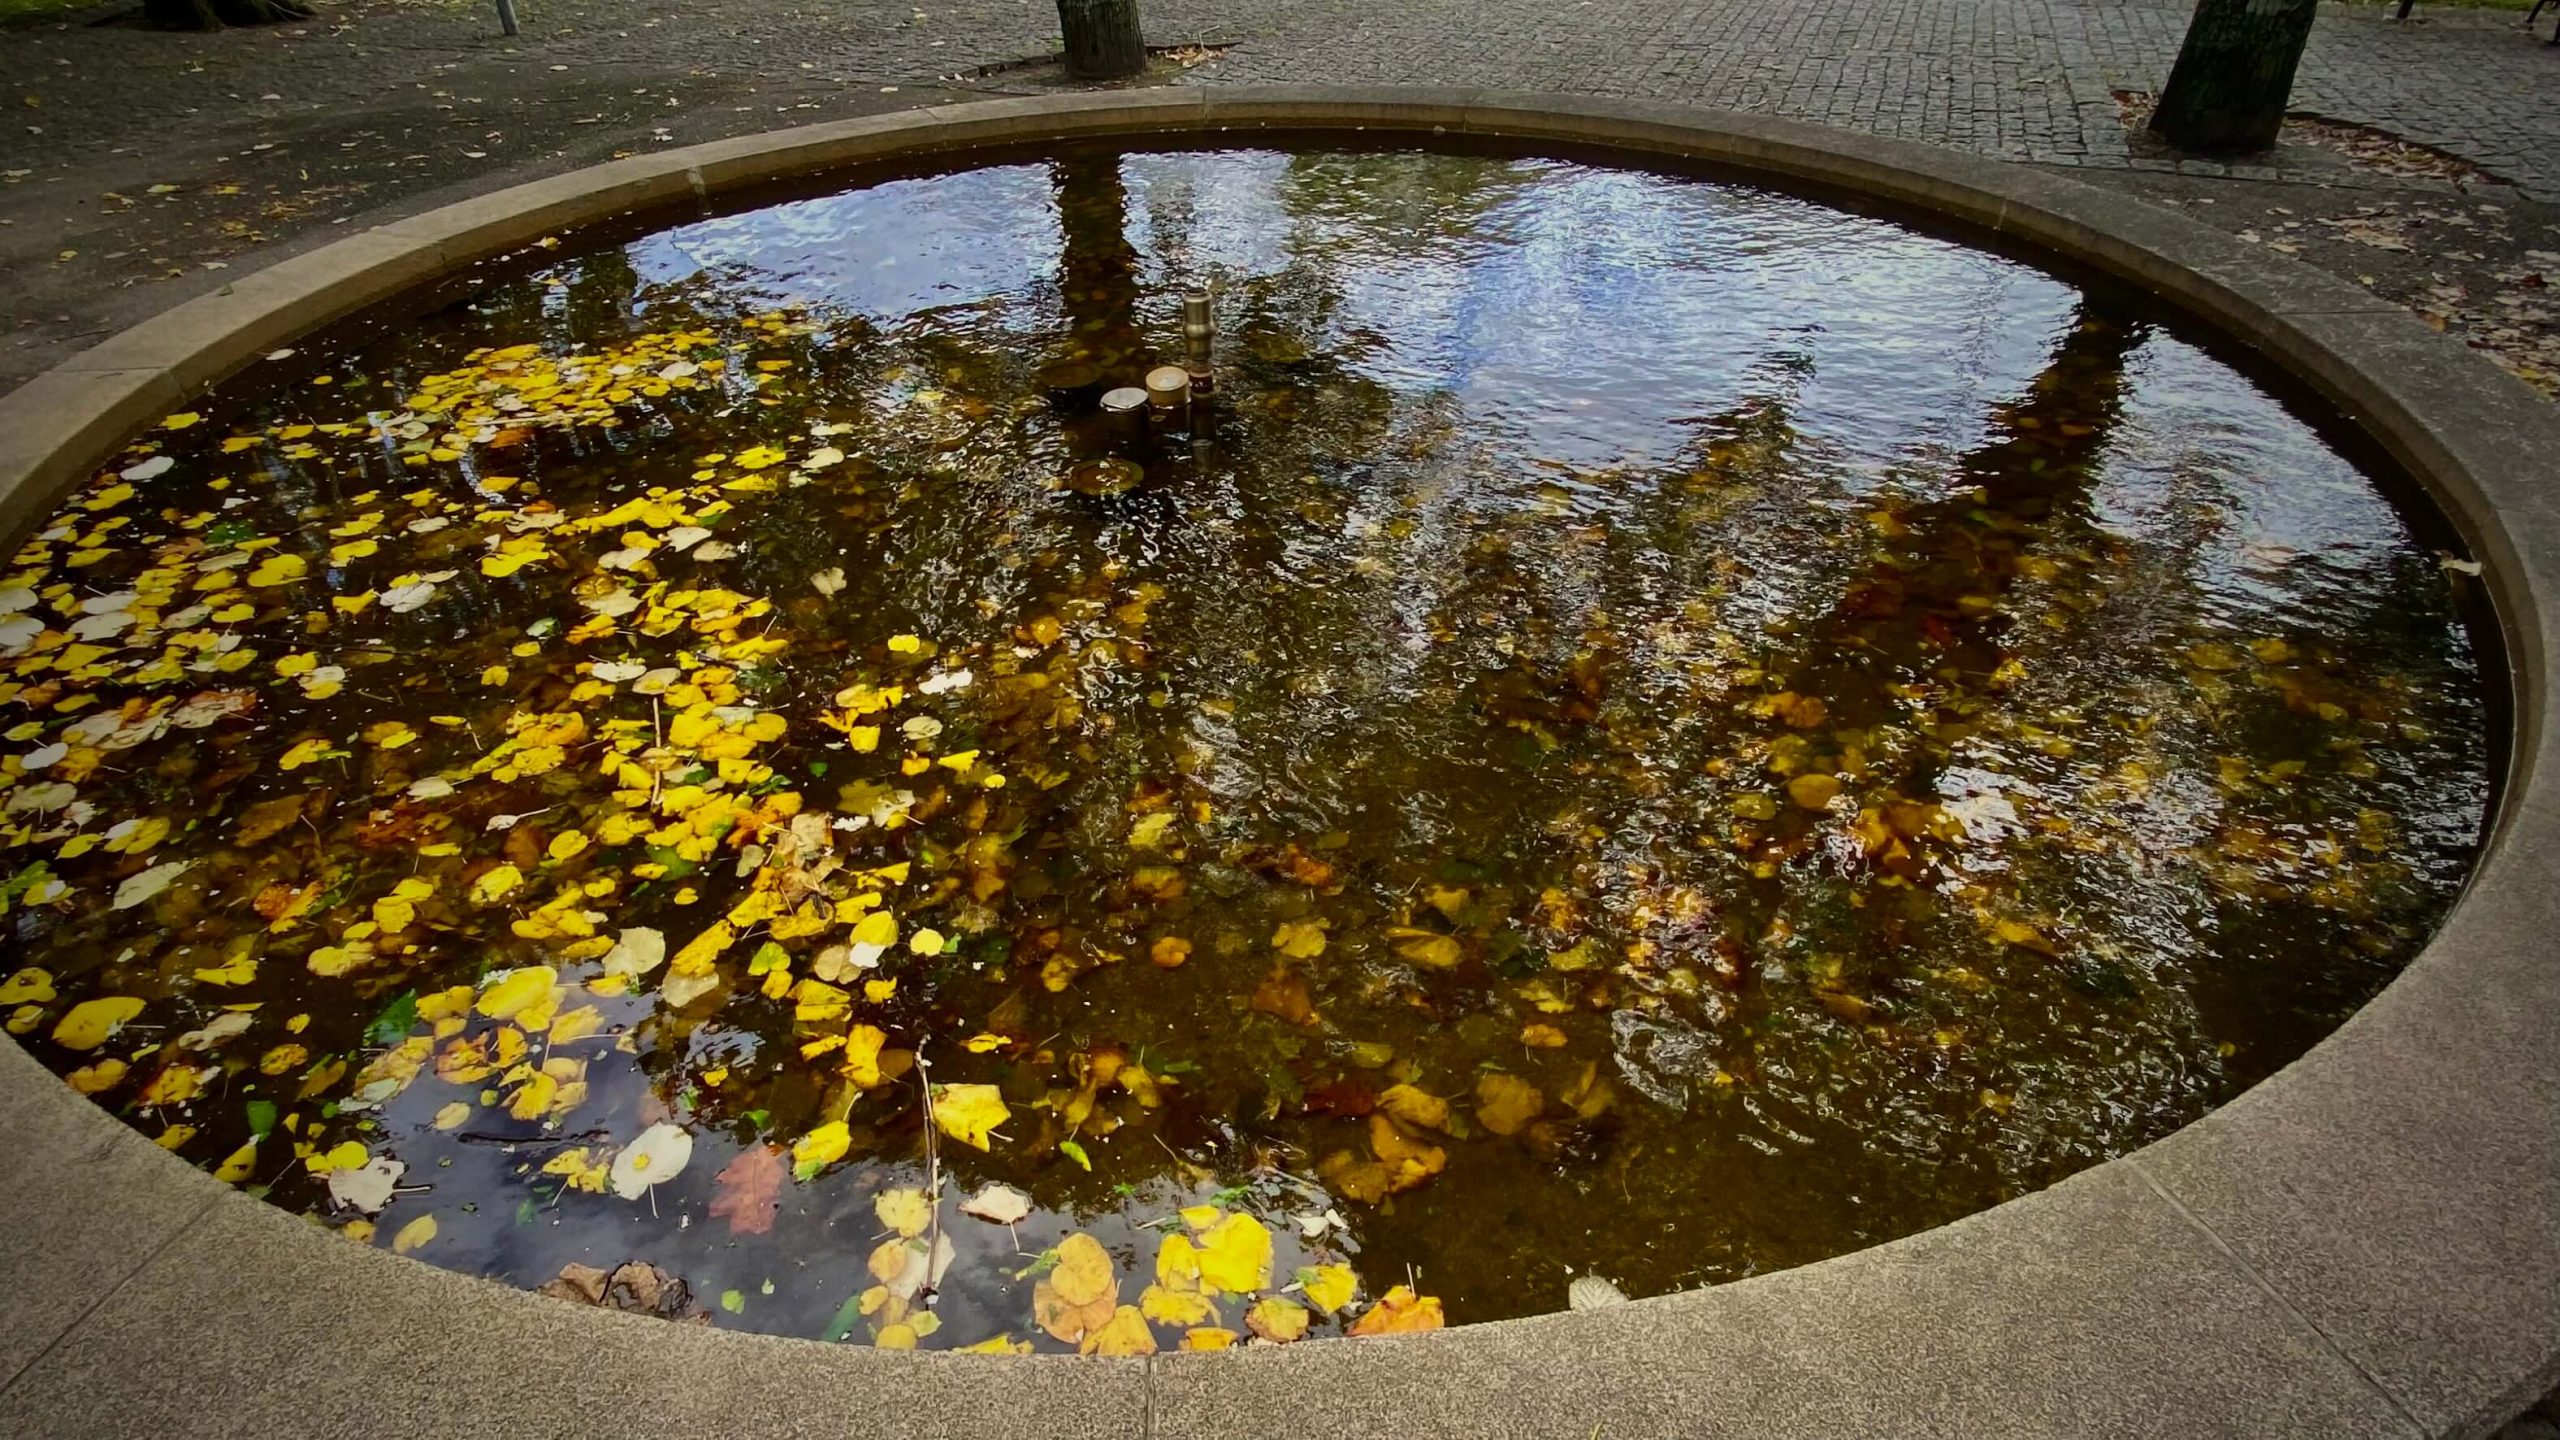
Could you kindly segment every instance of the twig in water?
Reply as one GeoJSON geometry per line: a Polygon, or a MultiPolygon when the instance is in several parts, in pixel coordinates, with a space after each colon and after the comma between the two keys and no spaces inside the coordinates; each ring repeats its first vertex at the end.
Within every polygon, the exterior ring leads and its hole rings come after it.
{"type": "Polygon", "coordinates": [[[927,1256],[927,1277],[919,1295],[932,1295],[938,1286],[935,1270],[941,1247],[941,1212],[939,1190],[937,1127],[934,1115],[928,1064],[924,1057],[924,1043],[921,1039],[916,1047],[914,1063],[917,1069],[925,1117],[924,1136],[928,1165],[927,1193],[931,1217],[927,1256]]]}

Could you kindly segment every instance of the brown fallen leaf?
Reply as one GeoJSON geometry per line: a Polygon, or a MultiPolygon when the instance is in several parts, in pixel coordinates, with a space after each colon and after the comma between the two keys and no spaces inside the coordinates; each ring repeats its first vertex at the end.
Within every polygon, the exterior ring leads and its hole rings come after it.
{"type": "Polygon", "coordinates": [[[326,807],[325,792],[314,791],[308,793],[274,798],[251,805],[242,810],[234,825],[234,842],[242,848],[256,847],[311,814],[326,807]]]}
{"type": "Polygon", "coordinates": [[[1280,964],[1258,985],[1248,1002],[1253,1010],[1280,1018],[1288,1023],[1302,1026],[1314,1024],[1319,1016],[1313,1006],[1304,980],[1284,963],[1280,964]]]}
{"type": "Polygon", "coordinates": [[[788,1170],[779,1148],[759,1144],[741,1152],[715,1178],[716,1193],[708,1209],[713,1218],[727,1218],[732,1234],[763,1234],[771,1232],[778,1209],[780,1186],[788,1170]]]}

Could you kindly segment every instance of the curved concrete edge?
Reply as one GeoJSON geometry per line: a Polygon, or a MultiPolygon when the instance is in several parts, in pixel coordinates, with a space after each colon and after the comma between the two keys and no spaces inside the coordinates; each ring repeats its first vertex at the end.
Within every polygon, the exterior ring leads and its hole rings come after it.
{"type": "Polygon", "coordinates": [[[2548,683],[2556,661],[2542,613],[2560,590],[2560,426],[2549,405],[2487,363],[2358,288],[2133,200],[1992,160],[1765,117],[1494,92],[1235,87],[1004,101],[832,124],[625,160],[408,218],[269,268],[124,333],[0,400],[0,523],[16,534],[157,415],[278,345],[540,236],[640,211],[712,203],[760,183],[885,161],[1062,139],[1342,131],[1489,136],[1715,164],[1780,182],[1856,193],[2022,242],[2148,288],[2267,355],[2355,416],[2425,486],[2488,568],[2517,692],[2516,742],[2498,827],[2464,902],[2404,976],[2301,1062],[2161,1144],[1956,1224],[1803,1269],[1594,1313],[1472,1326],[1440,1335],[1120,1362],[899,1355],[663,1325],[564,1305],[352,1245],[218,1184],[75,1095],[14,1046],[0,1046],[0,1150],[21,1180],[0,1218],[0,1429],[12,1434],[699,1433],[1226,1434],[1272,1426],[1343,1435],[2479,1435],[2560,1377],[2560,974],[2543,937],[2560,933],[2548,683]]]}

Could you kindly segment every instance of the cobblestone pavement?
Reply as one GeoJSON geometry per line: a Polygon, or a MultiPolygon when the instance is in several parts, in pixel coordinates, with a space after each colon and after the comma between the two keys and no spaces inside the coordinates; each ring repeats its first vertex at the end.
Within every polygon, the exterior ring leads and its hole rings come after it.
{"type": "MultiPolygon", "coordinates": [[[[0,31],[0,276],[0,384],[14,383],[118,327],[223,280],[226,270],[317,243],[337,226],[375,219],[618,154],[788,124],[1042,85],[1041,73],[1012,65],[1054,48],[1055,10],[1042,0],[523,0],[525,36],[501,39],[486,0],[326,0],[310,24],[204,35],[158,34],[127,23],[47,23],[0,31]]],[[[2163,0],[1145,0],[1155,43],[1224,42],[1231,50],[1174,78],[1208,84],[1274,80],[1468,84],[1654,98],[1779,113],[2112,176],[2292,181],[2325,187],[2340,204],[2371,188],[2390,204],[2413,189],[2299,146],[2246,166],[2173,161],[2127,133],[2112,92],[2156,90],[2174,56],[2186,9],[2163,0]]],[[[2526,35],[2507,13],[2434,8],[2404,27],[2373,6],[2331,6],[2322,16],[2295,95],[2298,107],[2424,142],[2514,181],[2527,220],[2560,192],[2560,56],[2526,35]]],[[[2396,275],[2386,262],[2374,282],[2415,302],[2429,286],[2474,289],[2461,274],[2396,275]]],[[[2532,223],[2518,246],[2560,244],[2532,223]]]]}

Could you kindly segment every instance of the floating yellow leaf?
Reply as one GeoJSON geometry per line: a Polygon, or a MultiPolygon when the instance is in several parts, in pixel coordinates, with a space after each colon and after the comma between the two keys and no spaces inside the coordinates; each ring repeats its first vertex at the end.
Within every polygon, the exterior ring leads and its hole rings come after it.
{"type": "Polygon", "coordinates": [[[1203,1286],[1232,1294],[1248,1294],[1269,1284],[1273,1255],[1273,1242],[1269,1230],[1253,1216],[1239,1213],[1230,1215],[1199,1236],[1199,1265],[1203,1286]]]}
{"type": "Polygon", "coordinates": [[[1174,1290],[1161,1285],[1150,1285],[1140,1294],[1139,1309],[1148,1320],[1169,1325],[1192,1326],[1208,1324],[1218,1318],[1214,1305],[1207,1296],[1193,1290],[1174,1290]]]}
{"type": "Polygon", "coordinates": [[[1360,1336],[1419,1332],[1442,1329],[1445,1323],[1441,1302],[1437,1297],[1418,1297],[1411,1287],[1398,1285],[1394,1287],[1374,1306],[1349,1328],[1348,1334],[1360,1336]]]}
{"type": "Polygon", "coordinates": [[[367,1148],[359,1141],[350,1140],[342,1142],[326,1151],[316,1151],[306,1158],[306,1167],[314,1173],[328,1173],[334,1171],[355,1169],[365,1165],[368,1158],[367,1148]]]}
{"type": "Polygon", "coordinates": [[[517,867],[511,864],[501,864],[481,874],[471,885],[471,897],[475,903],[484,905],[493,903],[521,885],[524,879],[517,867]]]}
{"type": "Polygon", "coordinates": [[[0,1004],[10,1005],[47,1002],[55,998],[56,993],[51,974],[42,968],[28,967],[15,972],[4,981],[0,981],[0,1004]]]}
{"type": "Polygon", "coordinates": [[[495,1019],[508,1020],[548,999],[557,980],[557,972],[550,966],[535,965],[500,973],[478,996],[476,1008],[481,1015],[495,1019]]]}
{"type": "Polygon", "coordinates": [[[879,1064],[879,1057],[887,1039],[886,1033],[877,1027],[866,1024],[855,1024],[845,1038],[844,1074],[851,1083],[866,1089],[881,1085],[883,1077],[879,1064]]]}
{"type": "Polygon", "coordinates": [[[1295,1278],[1302,1291],[1313,1304],[1328,1313],[1339,1312],[1351,1304],[1357,1289],[1356,1275],[1347,1264],[1322,1264],[1298,1269],[1295,1278]]]}
{"type": "Polygon", "coordinates": [[[1309,1327],[1311,1316],[1304,1307],[1284,1297],[1270,1296],[1258,1301],[1247,1310],[1245,1320],[1248,1328],[1262,1339],[1276,1343],[1287,1343],[1303,1338],[1309,1327]]]}
{"type": "Polygon", "coordinates": [[[932,1222],[933,1206],[921,1190],[909,1186],[884,1191],[875,1198],[874,1205],[876,1215],[882,1225],[901,1237],[915,1237],[923,1234],[932,1222]]]}
{"type": "Polygon", "coordinates": [[[1058,1263],[1048,1277],[1049,1282],[1067,1303],[1080,1306],[1095,1303],[1115,1294],[1117,1286],[1113,1264],[1107,1250],[1089,1234],[1076,1231],[1064,1238],[1057,1248],[1058,1263]]]}
{"type": "Polygon", "coordinates": [[[137,997],[109,996],[81,1002],[65,1014],[52,1033],[54,1042],[74,1050],[92,1050],[104,1043],[124,1025],[142,1012],[146,1003],[137,997]]]}
{"type": "Polygon", "coordinates": [[[794,1141],[793,1152],[795,1174],[804,1181],[828,1165],[844,1158],[850,1147],[849,1129],[844,1121],[834,1121],[814,1128],[794,1141]]]}
{"type": "Polygon", "coordinates": [[[1079,1343],[1108,1323],[1115,1313],[1116,1301],[1112,1295],[1083,1305],[1073,1304],[1059,1295],[1050,1277],[1043,1277],[1035,1282],[1032,1299],[1032,1312],[1035,1323],[1055,1338],[1068,1343],[1079,1343]]]}
{"type": "Polygon", "coordinates": [[[307,739],[292,746],[278,759],[279,770],[290,771],[325,757],[335,748],[327,739],[307,739]]]}
{"type": "Polygon", "coordinates": [[[989,1084],[952,1084],[934,1087],[934,1119],[944,1134],[983,1151],[989,1149],[993,1131],[1009,1119],[1010,1111],[997,1086],[989,1084]]]}
{"type": "Polygon", "coordinates": [[[850,938],[852,945],[873,947],[875,951],[884,950],[896,942],[898,931],[895,917],[886,911],[875,910],[863,916],[852,928],[850,938]]]}
{"type": "Polygon", "coordinates": [[[1153,1354],[1158,1348],[1152,1332],[1139,1310],[1131,1306],[1120,1306],[1100,1329],[1090,1334],[1080,1346],[1081,1353],[1114,1357],[1153,1354]]]}
{"type": "Polygon", "coordinates": [[[1242,1338],[1238,1332],[1229,1329],[1205,1327],[1188,1330],[1183,1337],[1182,1348],[1188,1351],[1217,1351],[1231,1348],[1242,1338]]]}
{"type": "Polygon", "coordinates": [[[279,586],[303,578],[308,572],[308,563],[304,556],[279,552],[265,556],[246,578],[247,585],[261,588],[279,586]]]}
{"type": "Polygon", "coordinates": [[[1169,1233],[1161,1239],[1156,1265],[1157,1285],[1176,1290],[1196,1290],[1200,1282],[1200,1269],[1197,1249],[1186,1236],[1169,1233]]]}
{"type": "Polygon", "coordinates": [[[217,1166],[213,1173],[217,1179],[227,1183],[237,1184],[247,1180],[254,1170],[258,1141],[251,1140],[238,1147],[217,1166]]]}

